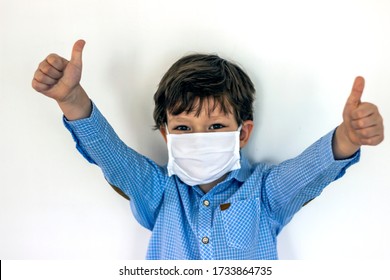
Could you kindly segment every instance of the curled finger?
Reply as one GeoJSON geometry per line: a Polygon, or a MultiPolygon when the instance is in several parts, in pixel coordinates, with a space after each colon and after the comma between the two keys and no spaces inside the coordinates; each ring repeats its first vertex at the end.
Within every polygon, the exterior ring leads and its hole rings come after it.
{"type": "Polygon", "coordinates": [[[37,69],[35,73],[34,78],[37,82],[48,85],[54,85],[57,81],[58,80],[54,79],[45,73],[43,72],[39,69],[37,69]]]}
{"type": "Polygon", "coordinates": [[[38,68],[41,72],[50,77],[54,79],[59,79],[61,78],[63,74],[62,71],[60,71],[46,60],[43,60],[45,61],[41,62],[38,68]]]}

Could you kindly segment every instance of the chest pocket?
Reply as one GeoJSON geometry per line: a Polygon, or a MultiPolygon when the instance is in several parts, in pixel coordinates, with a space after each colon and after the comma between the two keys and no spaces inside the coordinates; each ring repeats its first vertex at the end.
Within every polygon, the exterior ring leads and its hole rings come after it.
{"type": "Polygon", "coordinates": [[[248,199],[250,200],[245,200],[233,202],[230,204],[224,204],[220,206],[223,225],[228,246],[239,249],[249,249],[259,236],[260,220],[260,199],[248,199]]]}

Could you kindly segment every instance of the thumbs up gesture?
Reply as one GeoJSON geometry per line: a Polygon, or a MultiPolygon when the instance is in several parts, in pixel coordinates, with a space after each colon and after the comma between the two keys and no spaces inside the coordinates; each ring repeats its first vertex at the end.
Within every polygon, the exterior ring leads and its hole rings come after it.
{"type": "Polygon", "coordinates": [[[340,159],[349,157],[355,153],[362,145],[377,145],[383,141],[384,137],[384,133],[383,120],[378,109],[374,104],[361,101],[365,82],[363,77],[356,77],[352,89],[350,96],[348,98],[343,111],[343,123],[337,128],[333,142],[333,152],[336,159],[340,159]]]}
{"type": "Polygon", "coordinates": [[[50,54],[45,60],[40,63],[38,68],[35,73],[32,83],[32,87],[37,91],[57,101],[65,116],[70,120],[80,119],[89,116],[91,109],[91,103],[87,95],[80,85],[82,70],[82,52],[86,41],[80,40],[75,43],[73,47],[70,61],[56,54],[50,54]]]}

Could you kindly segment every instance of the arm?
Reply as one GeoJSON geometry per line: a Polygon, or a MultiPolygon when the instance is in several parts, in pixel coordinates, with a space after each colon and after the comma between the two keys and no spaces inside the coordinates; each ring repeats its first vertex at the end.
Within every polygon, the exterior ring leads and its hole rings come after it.
{"type": "MultiPolygon", "coordinates": [[[[82,52],[86,41],[80,40],[74,44],[70,61],[55,54],[50,54],[45,60],[41,62],[35,73],[32,83],[32,87],[39,92],[47,96],[56,100],[66,119],[71,121],[86,118],[90,116],[92,109],[91,102],[87,94],[80,84],[82,69],[82,52]]],[[[111,187],[123,197],[128,198],[121,190],[114,186],[111,187]]]]}
{"type": "Polygon", "coordinates": [[[152,161],[137,153],[122,142],[107,121],[93,105],[90,99],[80,84],[82,69],[82,53],[85,43],[82,39],[74,44],[70,61],[55,54],[49,55],[39,66],[34,75],[32,86],[35,90],[56,101],[64,114],[64,122],[77,144],[77,148],[90,162],[98,165],[102,170],[106,179],[115,190],[120,189],[120,194],[124,193],[126,197],[130,198],[134,213],[139,222],[148,228],[152,227],[159,202],[162,198],[165,176],[164,170],[152,161]]]}
{"type": "Polygon", "coordinates": [[[361,77],[356,77],[351,93],[346,103],[343,113],[343,122],[335,131],[328,134],[312,145],[296,158],[284,162],[279,165],[272,168],[267,177],[265,190],[271,198],[268,202],[270,212],[273,213],[274,219],[281,224],[286,224],[297,211],[306,203],[319,195],[328,184],[342,176],[348,167],[359,160],[359,150],[362,145],[376,145],[383,141],[384,136],[383,121],[376,106],[370,103],[363,103],[360,101],[364,86],[364,79],[361,77]]]}
{"type": "Polygon", "coordinates": [[[153,227],[163,196],[167,180],[166,169],[159,166],[154,162],[146,157],[138,153],[126,145],[118,136],[112,127],[94,104],[92,104],[92,111],[90,117],[74,121],[70,121],[64,118],[64,123],[66,127],[72,135],[76,143],[77,150],[91,163],[98,165],[102,171],[106,180],[110,185],[120,189],[130,200],[131,206],[135,217],[143,226],[149,229],[153,227]]]}
{"type": "Polygon", "coordinates": [[[335,136],[335,131],[333,130],[317,141],[306,149],[298,156],[283,162],[270,168],[264,180],[264,185],[262,197],[264,198],[269,212],[274,221],[280,225],[284,225],[288,223],[296,212],[306,203],[321,194],[324,188],[334,181],[342,177],[350,166],[359,161],[360,155],[359,151],[349,158],[344,160],[335,160],[332,149],[332,140],[335,136]]]}

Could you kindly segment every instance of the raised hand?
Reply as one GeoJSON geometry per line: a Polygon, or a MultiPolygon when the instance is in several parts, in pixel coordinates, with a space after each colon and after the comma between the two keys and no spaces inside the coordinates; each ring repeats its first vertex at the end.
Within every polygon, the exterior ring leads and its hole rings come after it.
{"type": "Polygon", "coordinates": [[[85,42],[80,40],[75,43],[72,51],[71,60],[69,61],[62,57],[56,54],[50,54],[45,60],[40,63],[38,68],[35,73],[32,83],[33,88],[37,91],[60,102],[66,99],[80,82],[82,70],[82,52],[85,42]]]}
{"type": "Polygon", "coordinates": [[[384,137],[384,131],[383,120],[376,105],[366,102],[362,102],[361,99],[363,93],[365,81],[363,77],[356,77],[352,89],[350,96],[348,98],[343,111],[343,122],[337,129],[334,141],[333,150],[336,158],[345,158],[350,156],[358,150],[363,145],[377,145],[383,141],[384,137]]]}
{"type": "Polygon", "coordinates": [[[80,84],[82,69],[82,52],[86,41],[80,40],[75,43],[73,47],[70,61],[56,54],[50,54],[45,60],[40,63],[38,68],[35,73],[32,83],[32,87],[37,91],[57,101],[65,116],[70,120],[72,120],[86,117],[90,114],[91,108],[91,102],[80,84]]]}

